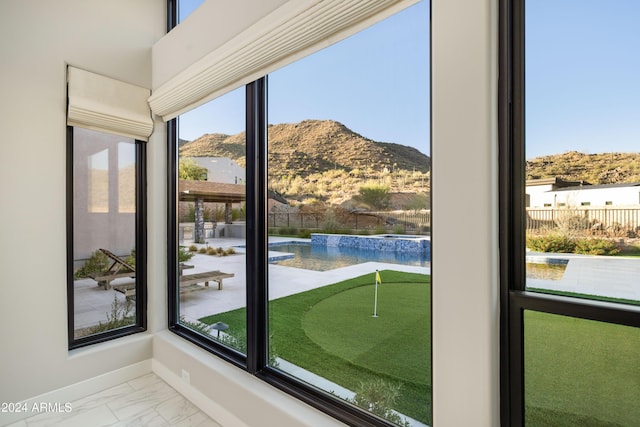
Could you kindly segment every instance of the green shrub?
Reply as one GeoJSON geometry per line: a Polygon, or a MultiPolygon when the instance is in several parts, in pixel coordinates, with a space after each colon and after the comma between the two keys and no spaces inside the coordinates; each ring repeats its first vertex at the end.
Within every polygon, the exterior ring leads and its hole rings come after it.
{"type": "Polygon", "coordinates": [[[533,251],[538,252],[570,253],[574,252],[575,246],[575,241],[567,236],[560,234],[551,234],[544,236],[531,236],[527,237],[527,248],[533,251]]]}
{"type": "Polygon", "coordinates": [[[102,272],[107,270],[109,266],[109,259],[101,250],[96,250],[80,269],[77,270],[74,274],[74,279],[78,279],[87,278],[89,274],[94,273],[102,272]]]}
{"type": "Polygon", "coordinates": [[[294,236],[298,234],[298,232],[297,228],[293,227],[283,227],[285,226],[278,228],[278,234],[283,235],[290,236],[294,236]]]}
{"type": "Polygon", "coordinates": [[[178,262],[184,262],[190,260],[194,255],[194,253],[187,251],[184,247],[180,246],[178,250],[178,262]]]}
{"type": "Polygon", "coordinates": [[[615,255],[621,252],[621,250],[613,241],[599,238],[588,239],[586,238],[577,240],[575,244],[575,253],[581,254],[598,255],[615,255]]]}
{"type": "Polygon", "coordinates": [[[298,233],[298,237],[303,238],[310,238],[311,236],[311,230],[307,229],[301,229],[298,233]]]}
{"type": "Polygon", "coordinates": [[[401,394],[401,385],[388,382],[380,378],[362,382],[356,392],[355,397],[350,401],[354,404],[372,413],[388,420],[397,425],[408,427],[410,423],[402,418],[399,414],[392,410],[401,394]]]}
{"type": "Polygon", "coordinates": [[[86,330],[86,335],[91,335],[131,325],[135,323],[135,314],[131,314],[135,306],[133,300],[129,298],[122,302],[118,301],[117,294],[114,294],[114,300],[111,306],[111,312],[107,314],[107,319],[106,323],[100,322],[95,326],[91,327],[86,330]]]}

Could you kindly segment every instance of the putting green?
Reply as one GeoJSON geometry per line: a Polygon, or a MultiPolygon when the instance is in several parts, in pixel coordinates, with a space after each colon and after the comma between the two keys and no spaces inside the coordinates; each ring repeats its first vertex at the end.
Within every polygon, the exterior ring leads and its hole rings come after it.
{"type": "Polygon", "coordinates": [[[375,289],[374,285],[358,287],[341,292],[318,302],[307,312],[302,321],[303,329],[308,337],[327,352],[335,356],[378,373],[389,375],[403,380],[420,384],[430,385],[430,331],[429,322],[430,302],[429,285],[425,283],[384,283],[378,286],[377,317],[373,317],[375,289]]]}

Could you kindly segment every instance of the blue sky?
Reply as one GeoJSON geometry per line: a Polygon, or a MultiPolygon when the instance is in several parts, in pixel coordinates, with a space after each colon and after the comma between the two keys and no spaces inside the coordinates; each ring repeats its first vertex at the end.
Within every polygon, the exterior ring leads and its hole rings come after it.
{"type": "Polygon", "coordinates": [[[640,7],[640,0],[534,0],[526,3],[526,158],[574,150],[591,154],[606,152],[640,152],[640,7]]]}
{"type": "MultiPolygon", "coordinates": [[[[640,22],[640,0],[530,0],[526,4],[526,158],[574,150],[587,153],[618,152],[638,152],[640,145],[640,35],[637,29],[640,22]]],[[[334,119],[370,139],[413,146],[429,155],[429,43],[428,0],[424,1],[350,38],[273,73],[269,76],[269,124],[297,122],[306,119],[334,119]]],[[[181,138],[193,139],[207,132],[237,133],[244,129],[242,104],[244,100],[243,90],[238,90],[181,117],[181,138]]],[[[192,11],[194,0],[182,0],[181,4],[192,11]]]]}
{"type": "MultiPolygon", "coordinates": [[[[429,154],[429,3],[424,1],[343,41],[294,63],[269,75],[269,124],[293,123],[308,119],[331,119],[341,122],[354,131],[374,140],[413,146],[425,154],[429,154]]],[[[180,117],[180,138],[192,140],[206,133],[215,132],[233,134],[244,130],[244,117],[243,113],[244,91],[240,88],[180,117]]]]}

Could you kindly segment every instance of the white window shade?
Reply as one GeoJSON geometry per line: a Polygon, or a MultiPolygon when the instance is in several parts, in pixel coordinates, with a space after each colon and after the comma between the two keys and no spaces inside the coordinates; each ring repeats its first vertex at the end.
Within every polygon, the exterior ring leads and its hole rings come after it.
{"type": "Polygon", "coordinates": [[[147,101],[150,94],[150,90],[73,67],[68,65],[67,81],[68,85],[68,106],[67,125],[76,126],[104,132],[122,135],[146,141],[153,130],[153,123],[149,106],[147,101]]]}
{"type": "MultiPolygon", "coordinates": [[[[154,89],[149,101],[152,111],[167,121],[181,114],[312,53],[339,41],[419,1],[411,0],[290,0],[221,46],[214,49],[154,89]]],[[[152,54],[164,58],[171,57],[171,52],[157,51],[164,46],[156,45],[152,54]]]]}

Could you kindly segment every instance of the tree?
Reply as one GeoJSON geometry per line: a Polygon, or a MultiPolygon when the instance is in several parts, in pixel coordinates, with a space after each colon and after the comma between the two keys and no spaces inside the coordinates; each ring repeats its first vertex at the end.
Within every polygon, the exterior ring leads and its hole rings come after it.
{"type": "Polygon", "coordinates": [[[207,181],[208,172],[207,168],[200,166],[196,163],[194,159],[190,158],[181,158],[179,161],[179,169],[178,173],[179,179],[186,180],[203,181],[207,181]]]}
{"type": "Polygon", "coordinates": [[[383,210],[389,208],[391,205],[391,197],[388,186],[372,184],[360,186],[359,192],[361,200],[375,209],[383,210]]]}

